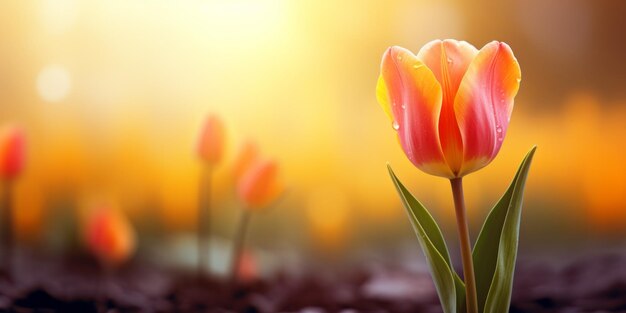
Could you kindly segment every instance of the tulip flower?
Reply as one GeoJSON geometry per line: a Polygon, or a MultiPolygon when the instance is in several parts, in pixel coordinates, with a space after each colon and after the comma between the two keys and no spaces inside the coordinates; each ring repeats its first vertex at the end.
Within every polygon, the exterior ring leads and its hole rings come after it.
{"type": "Polygon", "coordinates": [[[427,173],[448,178],[462,177],[487,165],[493,160],[499,151],[506,133],[521,78],[520,68],[508,44],[495,41],[486,45],[479,51],[467,42],[452,40],[435,40],[425,45],[416,55],[401,47],[390,47],[383,56],[377,88],[378,101],[391,119],[405,154],[416,167],[427,173]]]}
{"type": "Polygon", "coordinates": [[[214,166],[218,164],[221,160],[224,152],[225,144],[225,129],[222,120],[216,115],[211,114],[207,117],[200,136],[197,148],[198,150],[198,154],[202,161],[209,165],[214,166]]]}
{"type": "Polygon", "coordinates": [[[13,126],[6,126],[0,133],[0,183],[3,189],[2,200],[2,227],[2,260],[4,272],[8,278],[11,278],[12,266],[11,262],[13,253],[14,235],[12,220],[13,220],[13,205],[12,201],[13,193],[13,186],[18,176],[22,173],[25,161],[26,140],[23,131],[17,127],[13,126]]]}
{"type": "Polygon", "coordinates": [[[278,199],[284,190],[284,186],[279,176],[279,171],[278,164],[272,160],[257,161],[249,167],[239,181],[237,190],[238,195],[244,206],[233,244],[234,245],[231,269],[231,281],[235,282],[237,279],[237,270],[240,266],[247,229],[252,213],[267,207],[278,199]]]}
{"type": "Polygon", "coordinates": [[[465,282],[467,313],[478,313],[476,284],[462,184],[462,177],[489,164],[499,152],[510,121],[514,101],[521,79],[520,67],[509,46],[503,42],[492,41],[479,50],[467,42],[452,40],[434,40],[424,46],[416,55],[406,49],[396,46],[388,48],[382,57],[381,71],[377,84],[377,99],[391,120],[401,146],[409,160],[418,168],[426,173],[450,179],[456,213],[465,282]]]}
{"type": "Polygon", "coordinates": [[[132,257],[136,247],[136,235],[132,226],[124,215],[114,207],[102,205],[90,208],[82,218],[82,236],[84,247],[94,255],[100,263],[100,277],[93,283],[98,285],[98,290],[97,305],[100,311],[106,311],[107,293],[107,285],[114,270],[132,257]]]}
{"type": "Polygon", "coordinates": [[[135,251],[136,241],[135,233],[131,225],[125,216],[119,211],[107,206],[103,206],[92,210],[86,218],[84,229],[84,242],[88,249],[107,267],[112,267],[117,266],[128,260],[135,251]]]}
{"type": "Polygon", "coordinates": [[[0,179],[5,182],[13,181],[23,170],[25,158],[25,137],[22,130],[14,126],[7,126],[0,134],[0,179]]]}
{"type": "Polygon", "coordinates": [[[207,118],[201,132],[197,148],[198,154],[203,164],[203,169],[201,175],[199,186],[197,237],[198,247],[198,276],[201,280],[206,277],[205,268],[209,259],[208,253],[209,249],[210,228],[211,182],[214,169],[220,162],[224,153],[225,139],[225,129],[222,121],[217,115],[211,114],[207,118]]]}
{"type": "Polygon", "coordinates": [[[278,165],[275,161],[269,160],[264,161],[260,161],[250,167],[244,176],[243,175],[238,185],[238,194],[243,203],[245,208],[249,210],[256,210],[264,208],[276,200],[284,189],[284,187],[279,177],[279,170],[278,165]]]}
{"type": "Polygon", "coordinates": [[[234,178],[238,183],[241,179],[246,172],[259,158],[259,149],[257,145],[254,141],[249,140],[244,143],[241,147],[236,157],[232,167],[232,174],[234,178]]]}
{"type": "Polygon", "coordinates": [[[237,277],[239,281],[248,282],[254,281],[258,276],[259,269],[258,268],[257,260],[252,250],[244,249],[242,253],[238,268],[238,272],[237,277]]]}

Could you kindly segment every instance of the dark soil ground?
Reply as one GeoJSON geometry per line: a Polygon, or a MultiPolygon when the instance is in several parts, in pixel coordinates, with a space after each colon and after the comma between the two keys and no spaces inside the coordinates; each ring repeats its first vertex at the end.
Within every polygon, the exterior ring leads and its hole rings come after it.
{"type": "MultiPolygon", "coordinates": [[[[441,312],[429,275],[391,267],[380,266],[333,273],[316,273],[297,275],[277,274],[270,278],[234,285],[224,280],[210,279],[199,281],[192,276],[135,263],[111,273],[103,273],[93,260],[76,258],[55,261],[31,256],[16,257],[13,278],[0,280],[0,311],[5,312],[257,312],[304,312],[308,313],[337,312],[441,312]]],[[[626,312],[626,258],[618,255],[604,255],[573,262],[558,269],[545,265],[520,262],[517,269],[511,312],[519,313],[526,312],[540,313],[547,312],[626,312]]]]}

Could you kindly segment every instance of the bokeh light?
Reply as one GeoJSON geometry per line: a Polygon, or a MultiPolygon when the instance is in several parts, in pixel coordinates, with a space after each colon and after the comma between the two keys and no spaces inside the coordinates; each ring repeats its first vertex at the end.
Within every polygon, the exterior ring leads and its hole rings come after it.
{"type": "Polygon", "coordinates": [[[71,89],[71,78],[69,73],[62,65],[48,65],[41,70],[37,78],[37,90],[42,99],[48,102],[58,102],[62,100],[67,96],[71,89]]]}

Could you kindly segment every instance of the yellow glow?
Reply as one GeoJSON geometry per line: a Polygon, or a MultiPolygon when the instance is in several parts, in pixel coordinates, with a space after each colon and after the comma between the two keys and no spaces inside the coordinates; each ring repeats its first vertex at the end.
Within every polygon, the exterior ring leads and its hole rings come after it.
{"type": "Polygon", "coordinates": [[[58,102],[64,99],[70,91],[72,83],[71,82],[71,78],[69,73],[63,66],[54,64],[55,65],[48,65],[41,70],[37,78],[37,90],[41,98],[49,102],[58,102]]]}
{"type": "MultiPolygon", "coordinates": [[[[445,224],[453,224],[454,215],[448,181],[422,173],[409,162],[398,145],[391,123],[377,104],[375,92],[381,56],[389,45],[401,45],[415,51],[433,38],[464,38],[479,48],[491,39],[506,40],[518,56],[524,77],[504,144],[493,164],[465,178],[467,205],[472,219],[482,218],[506,187],[523,156],[533,144],[539,145],[528,182],[525,214],[554,214],[591,224],[597,230],[626,227],[625,203],[626,117],[626,99],[618,93],[613,98],[592,87],[568,82],[557,100],[549,103],[543,98],[557,93],[544,75],[525,75],[525,69],[550,63],[532,47],[546,40],[526,25],[518,25],[516,12],[486,21],[483,12],[460,1],[302,1],[274,0],[100,1],[46,0],[6,2],[0,11],[0,27],[11,30],[0,34],[1,55],[0,108],[3,118],[22,123],[29,136],[28,166],[18,188],[18,221],[25,233],[38,227],[54,210],[57,199],[69,201],[87,192],[104,190],[142,222],[156,215],[166,231],[195,229],[199,164],[194,148],[204,119],[208,113],[220,114],[227,129],[228,150],[215,174],[214,204],[217,211],[235,203],[230,170],[240,143],[250,138],[258,143],[261,155],[278,159],[289,190],[302,197],[288,197],[275,210],[293,221],[294,229],[309,229],[315,243],[329,250],[347,245],[352,235],[349,216],[356,211],[364,223],[405,223],[406,218],[384,165],[389,162],[407,187],[445,224]],[[64,105],[41,105],[39,99],[64,105]],[[482,28],[480,20],[495,27],[482,28]],[[573,173],[585,178],[573,179],[573,173]]],[[[580,59],[576,52],[562,59],[572,71],[594,58],[580,59]]],[[[598,77],[599,85],[621,77],[618,72],[611,77],[598,77]]],[[[570,47],[587,44],[570,36],[570,47]]],[[[566,40],[550,29],[549,39],[566,40]]],[[[588,46],[585,53],[594,53],[594,47],[588,46]]],[[[524,0],[510,6],[524,6],[524,0]]]]}
{"type": "Polygon", "coordinates": [[[66,32],[74,25],[78,16],[79,6],[77,0],[39,0],[40,4],[40,13],[43,30],[53,35],[60,35],[66,32]]]}
{"type": "Polygon", "coordinates": [[[348,224],[349,202],[345,195],[336,189],[321,189],[313,192],[308,200],[307,211],[307,217],[316,240],[316,244],[325,249],[336,251],[344,246],[348,230],[351,226],[348,224]]]}

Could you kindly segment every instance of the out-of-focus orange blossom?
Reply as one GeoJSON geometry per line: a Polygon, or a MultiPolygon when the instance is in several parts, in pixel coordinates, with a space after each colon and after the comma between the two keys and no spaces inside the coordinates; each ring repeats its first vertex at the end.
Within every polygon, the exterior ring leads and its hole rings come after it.
{"type": "Polygon", "coordinates": [[[257,279],[259,275],[258,262],[255,255],[253,251],[245,248],[242,252],[237,275],[237,280],[244,282],[249,282],[257,279]]]}
{"type": "Polygon", "coordinates": [[[259,149],[257,145],[254,141],[248,140],[241,145],[238,151],[232,166],[232,176],[235,181],[241,180],[246,171],[258,160],[260,156],[259,149]]]}
{"type": "Polygon", "coordinates": [[[249,166],[238,182],[237,191],[239,197],[243,203],[244,210],[257,210],[265,208],[269,205],[273,204],[284,191],[285,187],[282,179],[278,163],[273,160],[262,160],[257,161],[249,166]]]}
{"type": "Polygon", "coordinates": [[[0,129],[0,181],[7,182],[15,180],[22,172],[25,164],[26,152],[26,140],[25,135],[21,129],[13,125],[8,125],[0,129]]]}
{"type": "Polygon", "coordinates": [[[211,114],[206,119],[200,134],[200,136],[197,147],[199,157],[207,164],[211,166],[217,165],[222,159],[224,153],[226,141],[225,127],[221,119],[216,114],[211,114]]]}
{"type": "Polygon", "coordinates": [[[128,260],[134,254],[136,247],[136,235],[132,226],[124,214],[116,208],[112,207],[108,204],[101,204],[82,213],[81,219],[82,225],[83,242],[87,249],[97,258],[107,266],[117,266],[128,260]]]}

